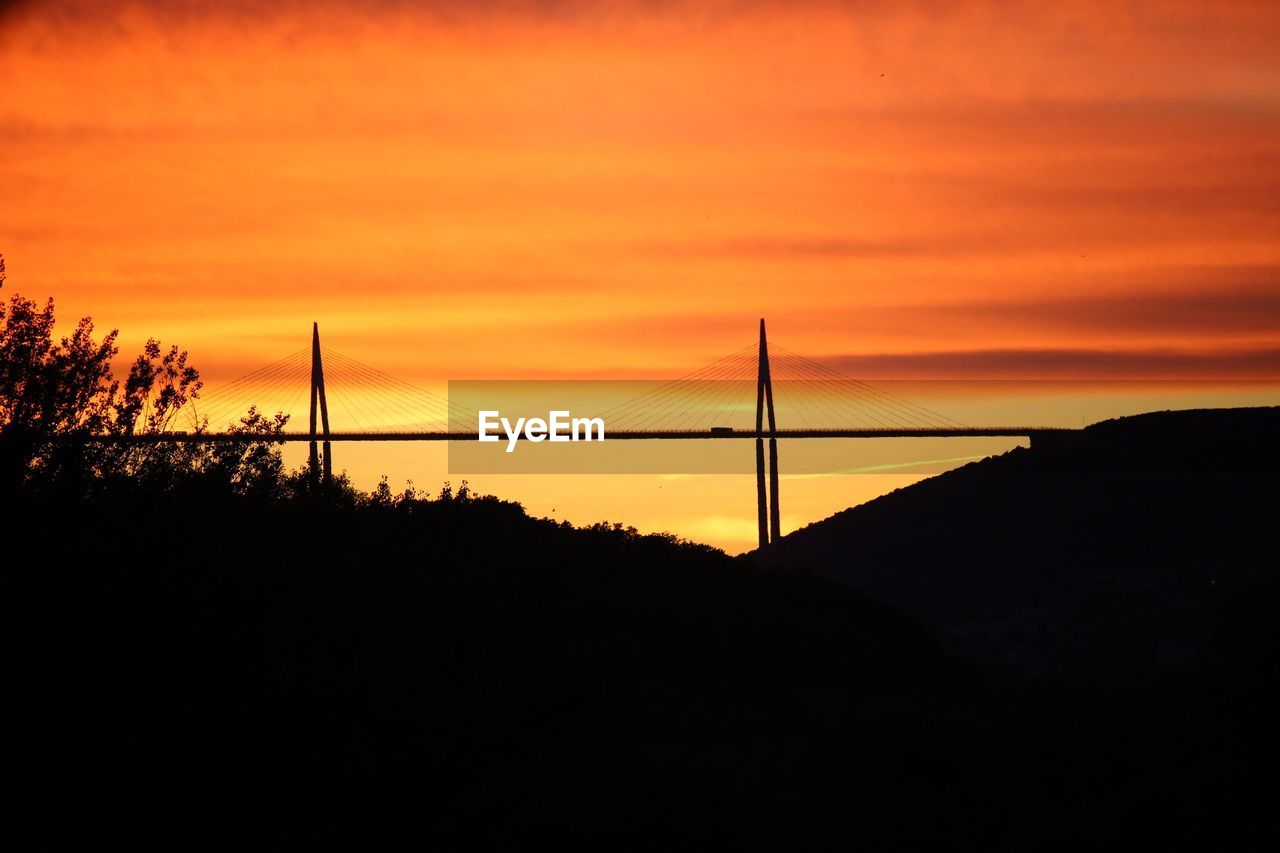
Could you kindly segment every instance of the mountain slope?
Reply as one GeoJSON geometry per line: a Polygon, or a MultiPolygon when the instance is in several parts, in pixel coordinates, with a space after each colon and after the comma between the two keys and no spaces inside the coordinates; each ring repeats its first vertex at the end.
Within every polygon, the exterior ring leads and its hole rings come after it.
{"type": "MultiPolygon", "coordinates": [[[[18,640],[21,756],[29,786],[56,810],[67,801],[90,803],[111,821],[177,837],[240,838],[258,819],[298,825],[289,830],[329,834],[342,815],[385,808],[433,838],[463,835],[473,842],[520,848],[528,837],[662,837],[669,825],[694,825],[720,838],[781,837],[823,812],[822,796],[839,777],[839,764],[798,772],[813,754],[846,756],[849,763],[902,764],[889,739],[867,742],[861,731],[893,731],[906,706],[925,710],[945,667],[937,648],[917,626],[886,608],[822,580],[761,572],[705,547],[607,525],[584,530],[528,517],[519,505],[488,498],[416,500],[395,507],[319,500],[278,503],[137,490],[99,501],[10,501],[4,518],[16,535],[51,552],[50,560],[5,563],[6,622],[18,640]]],[[[906,810],[905,779],[895,785],[853,779],[850,789],[906,810]]],[[[41,826],[61,817],[31,812],[41,826]]]]}
{"type": "Polygon", "coordinates": [[[928,624],[949,648],[996,666],[1024,672],[1085,672],[1096,675],[1198,670],[1218,663],[1238,624],[1234,614],[1273,592],[1272,557],[1280,408],[1153,413],[1098,423],[1069,438],[1019,449],[963,467],[848,510],[784,537],[767,557],[773,564],[830,578],[898,608],[928,624]]]}

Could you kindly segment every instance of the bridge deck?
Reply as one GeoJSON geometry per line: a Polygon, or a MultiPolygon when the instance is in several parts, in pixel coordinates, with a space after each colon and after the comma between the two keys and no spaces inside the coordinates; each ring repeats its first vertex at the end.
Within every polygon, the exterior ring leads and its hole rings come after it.
{"type": "MultiPolygon", "coordinates": [[[[1073,433],[1078,429],[1054,427],[1017,426],[938,429],[934,428],[901,429],[892,428],[780,429],[772,433],[747,430],[670,430],[605,432],[605,440],[681,440],[777,438],[797,439],[816,438],[916,438],[993,437],[1030,438],[1037,435],[1073,433]]],[[[472,431],[421,431],[417,432],[386,432],[332,433],[328,436],[318,435],[315,440],[334,442],[478,441],[479,433],[472,431]]],[[[114,443],[153,443],[176,442],[198,443],[262,441],[262,435],[230,433],[196,433],[168,432],[122,436],[85,436],[81,440],[114,443]]],[[[275,441],[290,442],[309,442],[313,438],[307,433],[290,432],[270,438],[275,441]]],[[[506,441],[505,436],[499,435],[499,440],[506,441]]],[[[527,440],[522,433],[519,440],[527,440]]]]}

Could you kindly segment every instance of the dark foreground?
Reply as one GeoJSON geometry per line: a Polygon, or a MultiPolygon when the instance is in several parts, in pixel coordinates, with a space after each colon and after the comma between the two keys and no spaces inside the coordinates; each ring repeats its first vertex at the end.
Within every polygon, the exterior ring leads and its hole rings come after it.
{"type": "MultiPolygon", "coordinates": [[[[373,501],[337,496],[252,497],[184,484],[163,491],[117,486],[88,498],[18,490],[5,495],[4,603],[17,663],[9,682],[11,769],[25,792],[16,811],[21,829],[48,840],[67,833],[183,843],[411,836],[419,843],[643,845],[669,842],[783,848],[826,834],[834,846],[936,843],[1021,849],[1073,842],[1221,841],[1270,826],[1275,761],[1276,585],[1271,566],[1274,468],[1236,468],[1225,488],[1234,496],[1165,515],[1221,477],[1190,464],[1161,479],[1142,467],[1040,469],[1030,486],[1007,461],[977,479],[943,478],[949,497],[975,509],[1016,488],[1016,504],[1050,508],[1032,538],[1009,516],[963,529],[896,496],[858,511],[916,529],[908,589],[945,585],[920,598],[865,584],[898,610],[858,594],[847,531],[779,550],[777,568],[733,560],[708,549],[610,528],[577,530],[527,518],[518,506],[490,499],[373,501]],[[1109,532],[1081,546],[1079,519],[1061,508],[1084,494],[1120,495],[1125,524],[1094,519],[1109,532]],[[1197,595],[1193,541],[1216,542],[1215,593],[1197,595]],[[1006,579],[1013,565],[1059,579],[1024,590],[1006,579]],[[1158,632],[1165,654],[1151,653],[1115,625],[1158,632]],[[1141,560],[1142,570],[1105,586],[1098,568],[1141,560]],[[966,645],[989,589],[988,631],[966,645]],[[1104,667],[1110,642],[1125,665],[1104,667]],[[1178,580],[1158,581],[1166,564],[1178,580]]],[[[890,543],[860,549],[857,565],[894,577],[890,543]]]]}

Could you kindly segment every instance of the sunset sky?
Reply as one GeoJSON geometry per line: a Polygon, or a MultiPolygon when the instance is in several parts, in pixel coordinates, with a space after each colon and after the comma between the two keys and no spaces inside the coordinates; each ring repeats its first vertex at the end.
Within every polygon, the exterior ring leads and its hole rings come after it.
{"type": "Polygon", "coordinates": [[[92,313],[101,328],[119,327],[126,353],[151,335],[187,347],[212,386],[305,346],[314,319],[333,348],[412,381],[440,387],[448,378],[674,376],[750,343],[761,315],[780,344],[860,377],[1276,378],[1280,373],[1280,11],[1278,3],[660,2],[386,3],[36,2],[0,3],[0,242],[13,292],[57,299],[62,318],[92,313]]]}

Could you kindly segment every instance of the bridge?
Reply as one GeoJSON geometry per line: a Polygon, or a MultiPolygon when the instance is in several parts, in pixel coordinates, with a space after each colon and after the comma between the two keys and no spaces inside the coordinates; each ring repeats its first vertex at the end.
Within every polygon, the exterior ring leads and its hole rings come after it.
{"type": "MultiPolygon", "coordinates": [[[[1075,431],[1061,428],[1026,426],[969,426],[864,382],[841,375],[829,367],[775,346],[771,356],[764,320],[760,320],[758,341],[696,370],[595,415],[608,420],[607,440],[745,440],[754,441],[759,540],[762,549],[780,537],[779,439],[801,439],[1009,437],[1037,440],[1075,431]],[[774,394],[790,383],[801,390],[787,394],[786,409],[806,426],[779,427],[774,394]],[[751,408],[742,393],[754,385],[754,421],[743,420],[751,408]],[[774,368],[780,368],[787,381],[775,387],[774,368]]],[[[314,324],[311,345],[195,400],[184,411],[192,429],[117,436],[105,440],[133,443],[188,442],[260,442],[264,435],[238,429],[210,430],[209,424],[232,423],[229,419],[269,399],[289,399],[279,410],[290,415],[307,394],[309,418],[307,431],[287,431],[270,437],[271,441],[308,442],[310,475],[317,485],[332,478],[333,444],[342,442],[479,441],[477,412],[321,345],[318,324],[314,324]],[[349,427],[331,430],[330,400],[336,382],[344,391],[335,398],[349,427]]]]}

